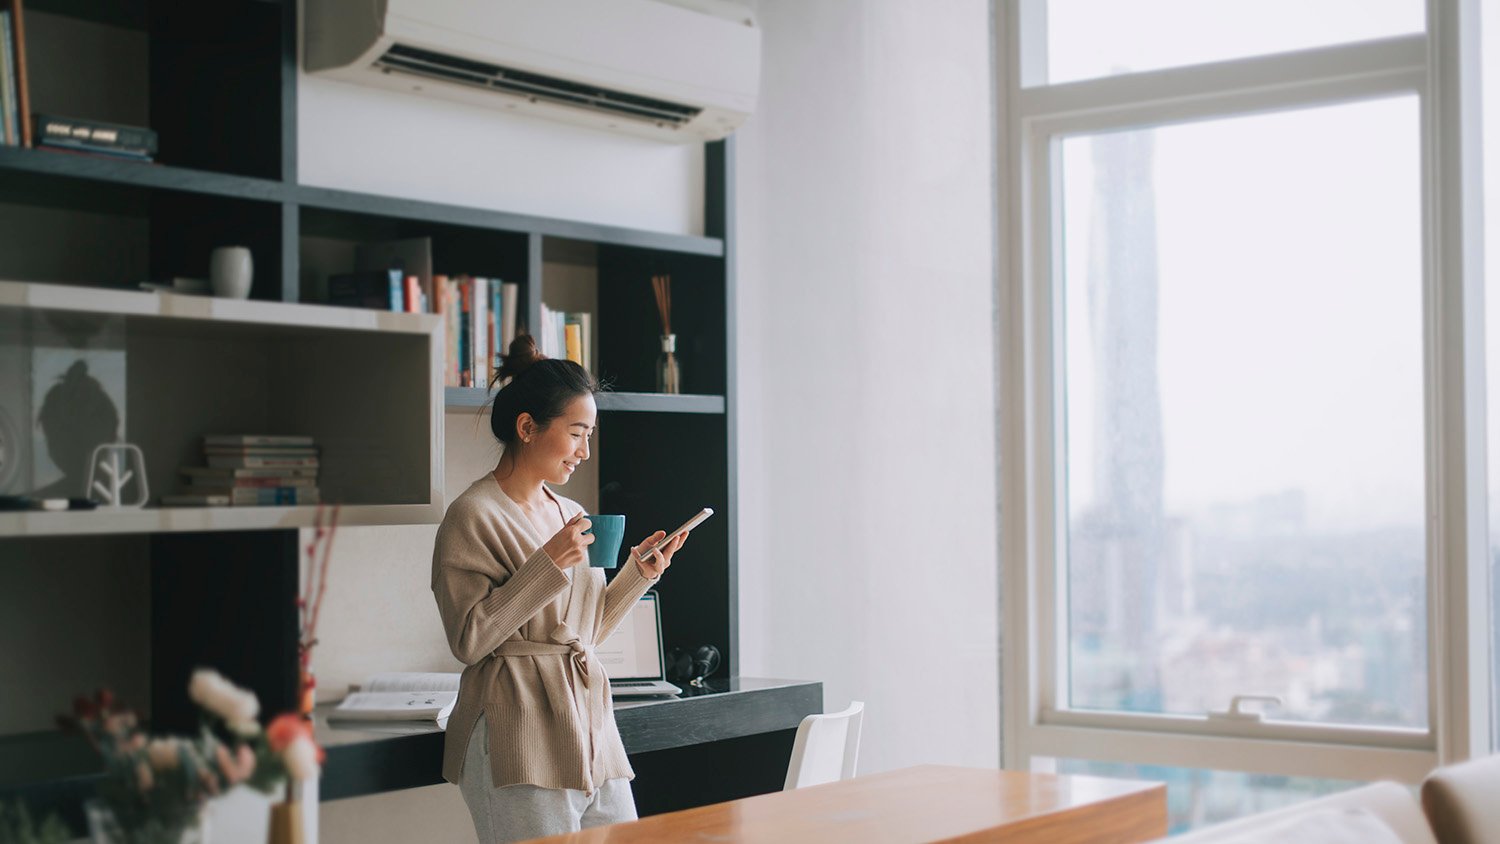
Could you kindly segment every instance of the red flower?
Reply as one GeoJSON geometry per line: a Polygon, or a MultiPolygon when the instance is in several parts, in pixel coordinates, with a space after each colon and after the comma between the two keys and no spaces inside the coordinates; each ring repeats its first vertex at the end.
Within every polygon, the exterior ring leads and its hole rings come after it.
{"type": "Polygon", "coordinates": [[[311,724],[298,714],[294,713],[287,713],[274,718],[266,730],[268,742],[272,751],[280,754],[293,740],[304,736],[311,740],[313,735],[311,724]]]}

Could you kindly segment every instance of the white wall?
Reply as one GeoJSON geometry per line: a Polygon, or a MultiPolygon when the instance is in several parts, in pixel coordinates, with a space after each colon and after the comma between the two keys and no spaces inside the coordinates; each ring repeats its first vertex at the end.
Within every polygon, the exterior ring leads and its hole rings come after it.
{"type": "MultiPolygon", "coordinates": [[[[779,0],[758,5],[765,36],[763,104],[739,137],[740,242],[739,293],[742,674],[823,679],[827,707],[862,698],[868,705],[862,772],[926,762],[997,766],[999,725],[990,123],[988,5],[982,0],[913,3],[902,0],[779,0]]],[[[302,182],[675,232],[701,233],[701,148],[676,148],[303,77],[299,107],[302,182]]],[[[427,584],[434,527],[352,529],[340,533],[316,663],[325,696],[375,670],[452,670],[427,584]]],[[[390,840],[394,830],[432,823],[454,841],[472,835],[455,788],[441,786],[321,807],[324,841],[390,840]]],[[[493,465],[497,454],[485,422],[450,413],[446,430],[449,496],[493,465]]]]}
{"type": "MultiPolygon", "coordinates": [[[[671,145],[316,78],[299,76],[299,180],[306,184],[674,233],[703,233],[703,146],[671,145]]],[[[435,526],[347,528],[337,535],[315,659],[321,700],[337,699],[353,684],[378,671],[460,670],[448,650],[428,584],[435,526]]],[[[448,841],[474,840],[472,824],[455,787],[444,785],[321,805],[323,843],[426,839],[448,841]]],[[[447,413],[445,476],[448,501],[496,464],[499,452],[485,417],[470,410],[447,413]]],[[[597,475],[581,475],[564,492],[592,506],[597,490],[597,475]]],[[[572,278],[566,265],[558,263],[548,280],[572,278]]]]}
{"type": "Polygon", "coordinates": [[[988,4],[982,0],[820,0],[814,4],[787,0],[757,5],[765,34],[762,93],[757,115],[739,135],[740,243],[739,285],[740,561],[742,674],[823,679],[828,710],[859,698],[867,703],[860,771],[869,772],[927,762],[991,766],[999,765],[998,596],[991,119],[988,4]]]}

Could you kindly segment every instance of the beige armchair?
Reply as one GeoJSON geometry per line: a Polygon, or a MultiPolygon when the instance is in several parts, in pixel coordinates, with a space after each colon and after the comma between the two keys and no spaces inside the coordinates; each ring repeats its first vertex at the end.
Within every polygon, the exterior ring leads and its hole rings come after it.
{"type": "Polygon", "coordinates": [[[1500,756],[1492,756],[1440,768],[1432,772],[1422,785],[1421,794],[1422,807],[1439,844],[1478,844],[1500,841],[1500,756]]]}

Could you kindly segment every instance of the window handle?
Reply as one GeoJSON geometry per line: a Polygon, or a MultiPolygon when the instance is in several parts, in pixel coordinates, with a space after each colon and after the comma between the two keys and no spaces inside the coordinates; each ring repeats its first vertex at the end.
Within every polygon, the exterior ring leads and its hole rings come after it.
{"type": "Polygon", "coordinates": [[[1250,712],[1242,710],[1242,704],[1246,702],[1261,702],[1279,708],[1282,704],[1282,700],[1279,696],[1269,695],[1236,695],[1232,697],[1229,711],[1210,711],[1207,716],[1211,719],[1219,719],[1261,722],[1264,715],[1260,712],[1250,712]]]}

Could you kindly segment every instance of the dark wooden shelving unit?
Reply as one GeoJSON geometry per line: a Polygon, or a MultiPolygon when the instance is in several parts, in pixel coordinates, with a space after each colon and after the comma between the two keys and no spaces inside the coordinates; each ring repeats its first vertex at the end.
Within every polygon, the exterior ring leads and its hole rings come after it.
{"type": "MultiPolygon", "coordinates": [[[[601,510],[626,514],[633,524],[673,525],[705,505],[719,513],[694,535],[693,560],[662,582],[667,648],[714,644],[724,656],[716,678],[738,681],[734,335],[733,139],[708,145],[706,157],[706,237],[664,233],[304,185],[297,169],[297,4],[291,0],[128,0],[119,4],[30,0],[27,19],[33,110],[149,126],[160,132],[160,153],[155,164],[0,146],[0,280],[137,291],[139,281],[207,276],[208,252],[217,245],[242,244],[251,247],[256,275],[250,299],[300,306],[310,298],[308,251],[399,237],[432,237],[435,273],[489,275],[521,284],[522,326],[538,325],[542,299],[543,242],[550,237],[585,242],[597,249],[599,374],[615,388],[598,399],[610,447],[599,450],[601,510]],[[657,272],[671,272],[689,395],[660,395],[654,389],[655,316],[648,278],[657,272]],[[76,58],[43,48],[46,32],[91,26],[119,45],[107,55],[128,57],[119,66],[71,68],[76,58]],[[144,92],[118,111],[46,83],[50,74],[78,73],[144,92]]],[[[181,529],[119,535],[118,542],[146,543],[150,580],[151,695],[156,728],[192,728],[184,702],[187,673],[194,665],[211,665],[259,694],[266,713],[291,706],[294,687],[298,536],[295,526],[234,530],[181,529]]],[[[0,799],[10,793],[71,795],[87,777],[20,781],[0,778],[0,799]]],[[[778,753],[790,748],[788,730],[811,705],[805,687],[768,729],[778,753]]],[[[483,389],[446,388],[442,396],[449,411],[477,411],[489,397],[483,389]]],[[[0,565],[11,565],[25,542],[70,542],[66,534],[43,540],[0,535],[0,565]]],[[[35,745],[0,736],[0,772],[9,756],[35,745]]],[[[0,677],[0,687],[25,687],[25,677],[0,677]]],[[[0,614],[10,602],[29,598],[0,594],[0,614]]],[[[700,701],[694,719],[713,720],[700,701]]],[[[621,712],[621,725],[645,716],[621,712]]]]}

